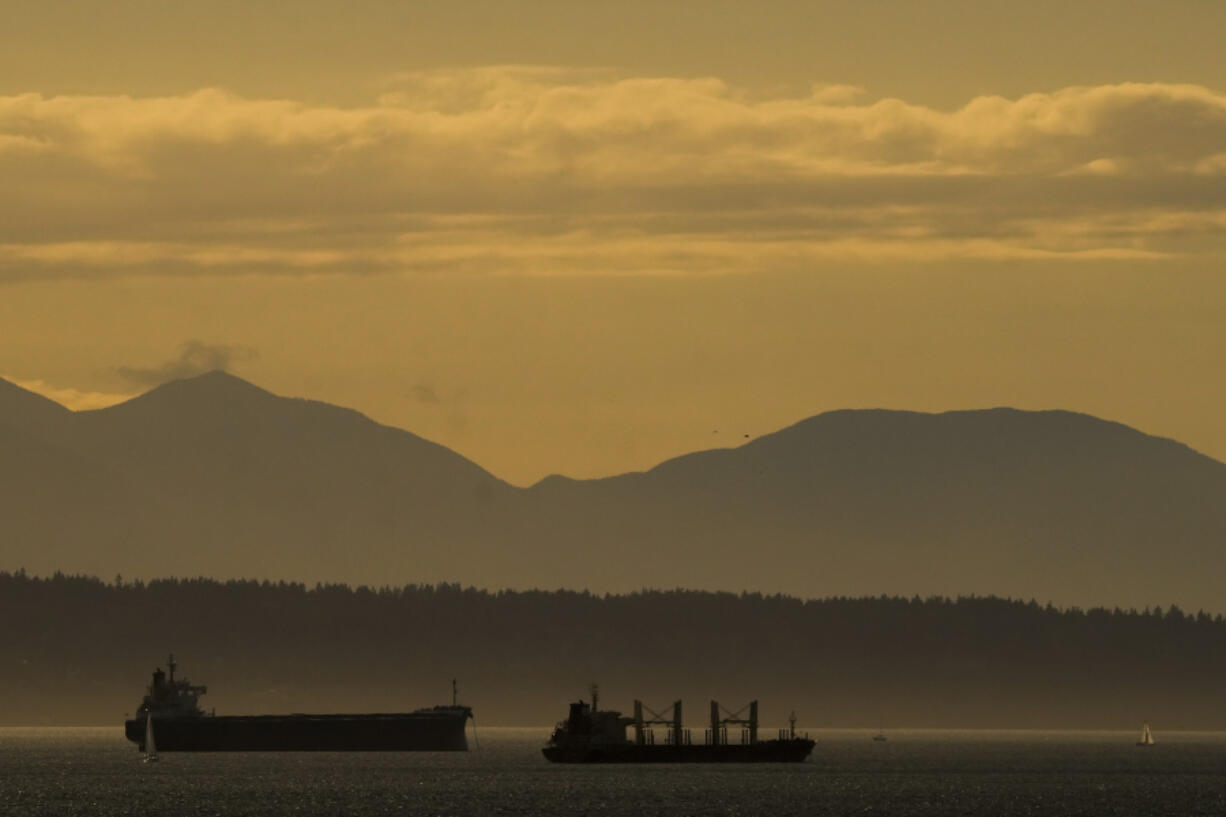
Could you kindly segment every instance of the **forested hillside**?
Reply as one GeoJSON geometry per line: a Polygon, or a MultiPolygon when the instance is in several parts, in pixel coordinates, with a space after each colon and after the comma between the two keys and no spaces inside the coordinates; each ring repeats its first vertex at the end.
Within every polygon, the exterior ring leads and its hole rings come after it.
{"type": "Polygon", "coordinates": [[[998,598],[800,598],[687,591],[655,591],[605,596],[566,591],[491,592],[452,585],[369,589],[343,586],[199,579],[140,582],[64,576],[38,577],[0,572],[0,687],[4,723],[118,724],[138,703],[150,671],[173,651],[183,674],[211,688],[203,703],[221,713],[404,710],[448,701],[453,676],[483,725],[551,724],[596,681],[608,706],[627,710],[636,696],[656,708],[682,697],[695,723],[712,697],[734,708],[758,697],[767,724],[779,724],[794,707],[803,723],[815,726],[967,726],[1135,728],[1143,719],[1165,728],[1226,728],[1226,706],[1219,685],[1226,672],[1226,620],[1162,607],[1139,611],[1066,609],[998,598]]]}

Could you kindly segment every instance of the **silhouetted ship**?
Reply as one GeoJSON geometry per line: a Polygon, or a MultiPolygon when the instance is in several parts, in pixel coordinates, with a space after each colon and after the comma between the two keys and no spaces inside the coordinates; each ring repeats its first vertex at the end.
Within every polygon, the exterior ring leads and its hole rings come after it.
{"type": "Polygon", "coordinates": [[[199,696],[207,693],[207,686],[192,685],[186,678],[175,679],[176,664],[172,655],[169,660],[169,674],[155,668],[148,690],[133,719],[125,721],[125,735],[145,753],[147,736],[156,734],[156,752],[181,751],[467,751],[466,724],[472,716],[471,707],[456,705],[454,681],[452,706],[434,706],[406,713],[221,716],[205,713],[198,705],[199,696]]]}
{"type": "Polygon", "coordinates": [[[673,703],[671,717],[663,717],[634,701],[634,717],[624,717],[620,712],[598,710],[598,693],[593,687],[591,704],[581,700],[571,704],[568,719],[558,724],[542,753],[549,761],[560,763],[598,763],[699,762],[704,763],[803,762],[816,744],[807,735],[797,736],[795,728],[795,714],[790,718],[788,730],[780,729],[778,739],[760,740],[758,733],[758,706],[755,700],[739,712],[721,718],[721,708],[715,700],[710,703],[710,725],[701,744],[692,743],[690,730],[682,726],[682,703],[673,703]],[[656,744],[652,725],[667,726],[666,741],[656,744]],[[742,726],[739,742],[729,743],[727,725],[742,726]],[[627,738],[627,726],[635,728],[633,739],[627,738]],[[749,717],[740,717],[747,708],[749,717]]]}

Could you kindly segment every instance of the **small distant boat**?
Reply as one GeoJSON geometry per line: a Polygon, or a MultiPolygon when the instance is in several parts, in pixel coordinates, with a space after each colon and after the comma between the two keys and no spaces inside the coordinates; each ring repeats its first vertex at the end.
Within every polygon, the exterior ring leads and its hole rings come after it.
{"type": "Polygon", "coordinates": [[[871,737],[874,742],[883,742],[887,741],[887,737],[884,733],[880,732],[871,737]]]}
{"type": "Polygon", "coordinates": [[[1146,747],[1153,746],[1155,743],[1149,724],[1146,722],[1143,726],[1141,736],[1135,745],[1146,747]]]}
{"type": "Polygon", "coordinates": [[[146,714],[144,749],[145,748],[144,762],[149,763],[154,762],[158,762],[159,758],[157,751],[151,714],[146,714]]]}

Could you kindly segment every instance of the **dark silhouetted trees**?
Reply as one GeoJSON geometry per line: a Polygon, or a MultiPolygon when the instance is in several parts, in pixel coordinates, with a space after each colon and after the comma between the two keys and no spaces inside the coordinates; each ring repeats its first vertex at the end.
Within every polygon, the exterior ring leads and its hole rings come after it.
{"type": "Polygon", "coordinates": [[[627,708],[634,697],[662,704],[683,696],[694,714],[712,697],[738,706],[751,698],[761,698],[764,719],[780,723],[792,707],[811,725],[1094,727],[1132,728],[1145,719],[1168,728],[1226,728],[1226,708],[1218,688],[1226,672],[1226,622],[1219,616],[1159,607],[1142,610],[1069,609],[992,597],[800,599],[776,595],[650,590],[619,596],[567,591],[490,592],[451,584],[353,589],[343,585],[171,578],[146,582],[71,576],[33,577],[21,571],[0,574],[0,684],[7,723],[115,723],[134,708],[153,667],[175,651],[184,674],[211,687],[205,703],[221,712],[405,710],[450,700],[450,678],[459,677],[462,697],[486,724],[545,724],[553,721],[593,680],[601,683],[608,706],[627,708]]]}

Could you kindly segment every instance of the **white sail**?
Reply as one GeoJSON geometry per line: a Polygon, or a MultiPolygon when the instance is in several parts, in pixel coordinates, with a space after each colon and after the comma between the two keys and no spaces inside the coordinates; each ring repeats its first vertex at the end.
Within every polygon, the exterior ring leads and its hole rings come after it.
{"type": "Polygon", "coordinates": [[[1153,745],[1155,741],[1148,723],[1144,723],[1142,731],[1141,738],[1138,742],[1138,745],[1153,745]]]}
{"type": "Polygon", "coordinates": [[[145,728],[145,762],[154,762],[158,761],[158,757],[151,714],[147,714],[145,728]]]}

